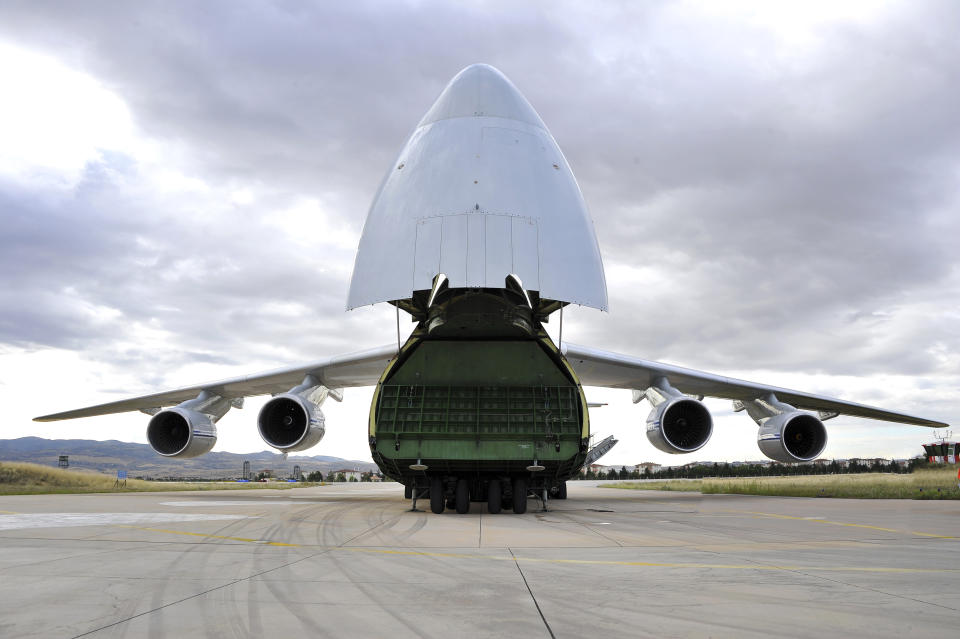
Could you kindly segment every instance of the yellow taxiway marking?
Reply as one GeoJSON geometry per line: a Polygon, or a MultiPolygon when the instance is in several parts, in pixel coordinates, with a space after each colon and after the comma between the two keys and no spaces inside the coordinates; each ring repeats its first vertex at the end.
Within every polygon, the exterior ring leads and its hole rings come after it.
{"type": "Polygon", "coordinates": [[[907,531],[870,525],[840,522],[817,518],[783,515],[779,514],[749,511],[734,511],[760,516],[782,519],[808,521],[814,523],[818,523],[839,526],[860,528],[880,531],[921,536],[934,538],[949,539],[960,539],[960,537],[928,533],[917,531],[907,531]]]}
{"type": "MultiPolygon", "coordinates": [[[[864,566],[819,566],[752,564],[730,564],[626,561],[521,557],[477,554],[347,547],[328,547],[329,552],[338,551],[356,553],[437,558],[484,560],[535,563],[583,565],[597,565],[683,569],[759,570],[772,571],[795,571],[889,573],[960,573],[960,569],[931,569],[864,566]]],[[[276,547],[304,547],[307,545],[229,536],[213,535],[201,533],[124,525],[117,525],[120,527],[152,532],[243,542],[276,547]]]]}
{"type": "Polygon", "coordinates": [[[201,537],[203,538],[225,540],[245,542],[271,546],[288,547],[299,547],[301,544],[295,544],[248,538],[217,535],[185,531],[172,530],[117,524],[117,527],[134,529],[144,531],[171,534],[201,537]]]}
{"type": "Polygon", "coordinates": [[[947,539],[960,539],[960,537],[943,535],[934,534],[917,531],[911,531],[910,534],[934,538],[947,539]]]}
{"type": "Polygon", "coordinates": [[[655,567],[685,569],[771,570],[850,572],[893,573],[960,573],[960,569],[934,569],[846,566],[811,566],[789,565],[685,563],[570,559],[552,558],[511,557],[455,553],[446,553],[339,547],[330,550],[397,555],[403,555],[448,558],[481,559],[540,563],[587,565],[600,565],[642,567],[655,567]]]}
{"type": "Polygon", "coordinates": [[[21,514],[14,511],[12,511],[0,510],[0,514],[21,514]]]}

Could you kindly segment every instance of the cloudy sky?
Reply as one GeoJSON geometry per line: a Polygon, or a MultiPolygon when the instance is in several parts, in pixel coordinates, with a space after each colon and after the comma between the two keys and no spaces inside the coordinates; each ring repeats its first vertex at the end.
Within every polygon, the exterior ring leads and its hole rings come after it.
{"type": "MultiPolygon", "coordinates": [[[[649,2],[601,7],[575,2],[202,2],[30,2],[0,3],[0,404],[5,411],[1,436],[145,440],[146,417],[140,413],[46,424],[31,423],[34,416],[171,387],[316,359],[391,342],[395,331],[392,306],[343,311],[354,254],[372,193],[418,120],[456,71],[473,62],[492,63],[512,79],[546,121],[575,172],[594,219],[608,278],[610,313],[580,307],[565,314],[564,338],[574,342],[956,422],[960,416],[960,239],[960,4],[953,2],[649,2]]],[[[707,400],[718,422],[712,442],[690,457],[673,457],[655,450],[641,433],[648,406],[632,406],[628,392],[588,388],[589,399],[611,404],[593,411],[594,432],[622,439],[604,463],[758,459],[755,425],[724,402],[707,400]]],[[[839,417],[831,423],[827,457],[916,455],[930,429],[839,417]]],[[[351,388],[343,404],[327,403],[328,437],[310,453],[368,459],[364,422],[372,392],[351,388]]],[[[218,450],[264,450],[254,424],[261,399],[221,420],[218,450]]]]}

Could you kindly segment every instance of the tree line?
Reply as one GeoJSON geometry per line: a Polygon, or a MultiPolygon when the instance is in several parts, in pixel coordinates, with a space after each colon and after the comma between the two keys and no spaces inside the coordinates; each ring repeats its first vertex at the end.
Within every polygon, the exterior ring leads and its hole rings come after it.
{"type": "Polygon", "coordinates": [[[362,472],[359,481],[355,476],[351,475],[348,479],[343,473],[339,473],[329,472],[325,478],[321,471],[313,471],[304,476],[305,481],[312,482],[356,482],[372,482],[373,472],[362,472]]]}
{"type": "Polygon", "coordinates": [[[885,462],[877,461],[867,464],[851,460],[847,466],[843,466],[836,459],[826,464],[783,464],[775,462],[767,465],[757,464],[744,464],[716,463],[691,466],[665,467],[652,472],[648,466],[642,473],[636,469],[629,470],[623,465],[619,471],[612,468],[604,472],[596,472],[589,470],[577,478],[585,480],[595,479],[610,480],[697,478],[710,477],[745,477],[801,475],[852,474],[873,472],[896,473],[912,473],[916,468],[930,466],[926,459],[916,458],[908,461],[906,465],[902,466],[893,461],[885,462]]]}

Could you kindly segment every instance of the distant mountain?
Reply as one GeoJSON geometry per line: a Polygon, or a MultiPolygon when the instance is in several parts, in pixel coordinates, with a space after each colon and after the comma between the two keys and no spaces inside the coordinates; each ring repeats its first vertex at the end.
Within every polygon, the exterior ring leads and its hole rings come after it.
{"type": "Polygon", "coordinates": [[[167,458],[156,454],[148,445],[116,441],[100,441],[76,439],[62,440],[51,440],[35,437],[25,437],[16,439],[0,440],[0,461],[15,461],[57,466],[59,455],[68,455],[70,468],[94,470],[113,474],[116,470],[127,470],[130,477],[159,478],[240,478],[244,461],[249,461],[253,474],[269,468],[277,478],[292,476],[294,466],[299,465],[304,474],[317,470],[325,474],[332,470],[353,469],[368,471],[377,469],[373,462],[350,460],[329,456],[289,457],[285,462],[279,453],[265,451],[248,454],[237,454],[225,452],[214,452],[192,459],[167,458]]]}

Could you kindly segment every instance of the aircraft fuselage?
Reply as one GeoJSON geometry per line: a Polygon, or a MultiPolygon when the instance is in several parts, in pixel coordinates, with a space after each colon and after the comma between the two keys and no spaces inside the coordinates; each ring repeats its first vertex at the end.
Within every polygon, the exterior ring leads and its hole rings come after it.
{"type": "Polygon", "coordinates": [[[562,496],[564,481],[579,472],[584,462],[589,440],[589,420],[585,398],[577,377],[542,326],[522,304],[512,304],[510,291],[470,290],[447,291],[431,313],[421,321],[377,384],[371,407],[369,425],[371,455],[384,474],[408,486],[408,492],[428,490],[432,497],[440,484],[444,503],[458,504],[457,486],[466,483],[470,500],[513,505],[513,492],[531,490],[541,495],[544,490],[562,496]],[[491,491],[501,491],[491,499],[491,491]]]}

